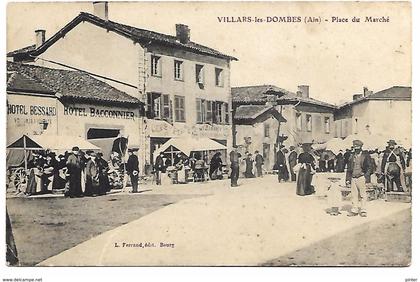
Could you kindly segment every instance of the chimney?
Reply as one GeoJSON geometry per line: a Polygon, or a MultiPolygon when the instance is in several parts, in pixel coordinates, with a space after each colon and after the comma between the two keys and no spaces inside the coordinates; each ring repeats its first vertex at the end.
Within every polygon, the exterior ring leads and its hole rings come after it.
{"type": "Polygon", "coordinates": [[[188,43],[190,40],[190,30],[188,26],[184,24],[176,24],[176,38],[182,43],[188,43]]]}
{"type": "Polygon", "coordinates": [[[363,87],[363,97],[365,97],[369,95],[369,92],[368,87],[364,86],[366,87],[363,87]]]}
{"type": "Polygon", "coordinates": [[[309,98],[309,86],[307,85],[300,85],[299,84],[298,89],[302,94],[302,97],[305,98],[309,98]]]}
{"type": "Polygon", "coordinates": [[[354,94],[353,97],[353,101],[357,100],[361,98],[362,98],[363,95],[361,94],[354,94]]]}
{"type": "Polygon", "coordinates": [[[40,47],[45,41],[45,35],[46,31],[42,29],[37,29],[39,30],[35,30],[35,36],[36,48],[40,47]]]}
{"type": "Polygon", "coordinates": [[[106,1],[94,1],[93,3],[94,11],[94,15],[106,21],[108,21],[108,2],[106,1]]]}

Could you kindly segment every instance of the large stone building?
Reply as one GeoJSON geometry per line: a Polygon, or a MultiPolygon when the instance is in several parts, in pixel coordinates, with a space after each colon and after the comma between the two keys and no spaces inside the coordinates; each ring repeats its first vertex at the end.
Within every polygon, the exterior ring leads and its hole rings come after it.
{"type": "Polygon", "coordinates": [[[234,121],[233,129],[234,139],[235,143],[252,153],[256,150],[261,151],[265,159],[265,169],[271,170],[275,161],[275,154],[280,143],[288,147],[292,145],[295,146],[302,143],[324,143],[334,137],[334,116],[335,106],[309,97],[309,86],[304,85],[298,86],[298,90],[296,93],[271,85],[261,85],[259,86],[236,87],[232,88],[234,121]]]}
{"type": "MultiPolygon", "coordinates": [[[[231,125],[231,113],[230,64],[235,58],[208,47],[196,43],[190,40],[190,31],[187,25],[177,24],[175,36],[160,33],[129,26],[108,20],[108,7],[106,2],[94,2],[94,15],[83,12],[46,41],[44,30],[36,30],[36,44],[8,53],[8,60],[22,62],[54,68],[72,70],[81,70],[132,96],[145,104],[145,116],[139,119],[137,130],[126,130],[125,134],[129,136],[129,143],[134,135],[139,135],[138,141],[139,151],[142,167],[149,167],[153,160],[153,152],[171,138],[184,136],[211,139],[230,147],[232,142],[231,125]]],[[[102,129],[115,130],[114,126],[104,121],[102,129]]]]}
{"type": "Polygon", "coordinates": [[[394,86],[374,93],[365,87],[362,94],[357,94],[353,96],[353,100],[338,107],[335,113],[335,126],[336,137],[344,138],[352,134],[356,134],[367,135],[367,134],[388,136],[397,139],[406,138],[411,140],[411,101],[412,91],[411,87],[398,86],[394,86]]]}

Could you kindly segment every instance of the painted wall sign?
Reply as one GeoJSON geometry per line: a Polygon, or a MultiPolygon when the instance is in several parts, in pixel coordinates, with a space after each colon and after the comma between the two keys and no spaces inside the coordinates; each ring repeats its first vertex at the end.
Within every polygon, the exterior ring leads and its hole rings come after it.
{"type": "Polygon", "coordinates": [[[131,111],[117,110],[97,108],[98,107],[87,107],[89,108],[70,106],[64,106],[64,115],[67,116],[91,117],[107,118],[118,119],[133,119],[133,121],[135,117],[135,113],[131,111]]]}
{"type": "Polygon", "coordinates": [[[8,115],[21,115],[42,116],[55,116],[57,115],[57,111],[56,107],[53,106],[35,105],[15,104],[7,103],[7,111],[8,115]]]}

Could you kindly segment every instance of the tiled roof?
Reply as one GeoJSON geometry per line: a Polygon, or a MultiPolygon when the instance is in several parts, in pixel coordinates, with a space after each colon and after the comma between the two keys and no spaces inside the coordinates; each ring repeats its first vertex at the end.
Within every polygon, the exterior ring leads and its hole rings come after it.
{"type": "Polygon", "coordinates": [[[273,85],[256,85],[258,86],[253,86],[233,87],[231,91],[232,91],[233,101],[236,102],[265,102],[268,95],[274,95],[279,97],[287,94],[291,94],[291,92],[273,85]]]}
{"type": "Polygon", "coordinates": [[[235,109],[234,119],[235,121],[240,122],[252,121],[256,119],[264,114],[271,114],[281,122],[286,122],[286,120],[273,106],[259,105],[242,105],[235,109]]]}
{"type": "Polygon", "coordinates": [[[29,59],[29,55],[36,56],[42,53],[74,27],[84,20],[97,26],[117,33],[130,39],[138,42],[147,44],[154,43],[161,44],[197,53],[221,58],[231,60],[237,60],[237,58],[224,54],[216,50],[191,41],[186,43],[182,43],[174,36],[164,34],[114,22],[109,20],[107,21],[88,13],[81,12],[79,15],[49,39],[41,46],[34,50],[29,50],[27,53],[29,59]]]}
{"type": "MultiPolygon", "coordinates": [[[[22,76],[29,78],[34,81],[55,92],[59,98],[69,98],[77,100],[103,102],[117,104],[129,104],[136,105],[140,104],[140,101],[126,93],[119,90],[102,81],[101,81],[86,73],[79,71],[56,69],[26,64],[7,62],[7,70],[10,72],[15,72],[22,76]]],[[[33,90],[37,90],[36,86],[33,90]]]]}
{"type": "Polygon", "coordinates": [[[28,46],[12,51],[8,53],[7,54],[8,58],[9,56],[13,56],[19,54],[26,53],[32,51],[34,51],[36,49],[36,45],[34,44],[29,46],[28,46]]]}
{"type": "Polygon", "coordinates": [[[235,112],[234,118],[237,119],[253,119],[271,108],[271,106],[259,105],[242,105],[237,108],[235,112]]]}
{"type": "Polygon", "coordinates": [[[331,104],[311,98],[307,98],[298,96],[295,93],[273,85],[258,85],[256,86],[234,87],[233,86],[232,91],[233,101],[237,103],[264,103],[268,100],[268,96],[274,96],[276,100],[280,102],[295,103],[300,102],[332,108],[335,108],[335,106],[331,104]]]}
{"type": "Polygon", "coordinates": [[[412,95],[412,88],[410,87],[398,86],[394,86],[389,88],[372,94],[368,96],[368,99],[411,99],[412,95]]]}
{"type": "Polygon", "coordinates": [[[14,71],[8,73],[7,82],[7,91],[25,92],[46,94],[54,96],[55,92],[51,89],[39,81],[32,78],[20,72],[14,71]]]}
{"type": "Polygon", "coordinates": [[[370,100],[411,100],[412,96],[412,89],[411,87],[403,86],[393,86],[391,87],[363,97],[363,96],[355,100],[343,104],[338,108],[341,108],[355,104],[370,100]]]}

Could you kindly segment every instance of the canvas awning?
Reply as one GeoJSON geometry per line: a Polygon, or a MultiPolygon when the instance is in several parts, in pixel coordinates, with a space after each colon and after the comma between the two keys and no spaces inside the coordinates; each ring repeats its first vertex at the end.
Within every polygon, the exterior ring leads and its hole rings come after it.
{"type": "Polygon", "coordinates": [[[52,150],[59,151],[71,150],[73,146],[78,146],[82,150],[99,150],[101,149],[88,141],[80,137],[76,136],[38,135],[24,135],[18,139],[10,144],[7,148],[10,149],[16,149],[37,150],[48,149],[52,150]]]}
{"type": "Polygon", "coordinates": [[[203,151],[212,150],[220,150],[227,149],[227,147],[209,138],[178,137],[176,138],[172,138],[165,143],[158,149],[154,153],[154,157],[155,159],[160,152],[164,152],[172,146],[185,154],[189,156],[191,152],[203,151]]]}

